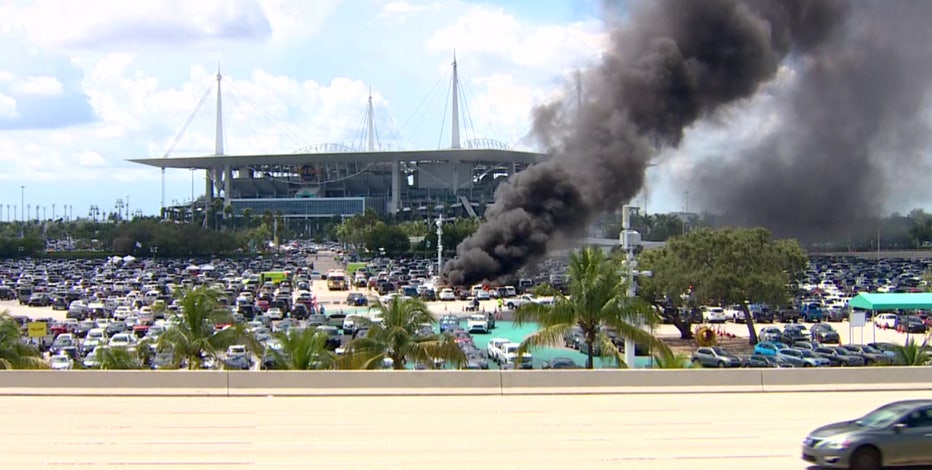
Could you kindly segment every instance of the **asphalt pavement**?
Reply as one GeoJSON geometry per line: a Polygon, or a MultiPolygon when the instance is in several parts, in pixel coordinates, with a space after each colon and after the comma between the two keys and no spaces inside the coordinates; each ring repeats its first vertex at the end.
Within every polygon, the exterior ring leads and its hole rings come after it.
{"type": "Polygon", "coordinates": [[[542,469],[691,469],[791,470],[808,468],[799,457],[801,441],[809,431],[825,423],[855,418],[886,402],[929,396],[928,392],[836,392],[832,393],[763,393],[620,395],[341,397],[286,398],[280,397],[0,397],[6,418],[0,422],[0,454],[5,468],[100,468],[104,467],[212,469],[249,468],[296,468],[435,469],[439,468],[542,469]]]}

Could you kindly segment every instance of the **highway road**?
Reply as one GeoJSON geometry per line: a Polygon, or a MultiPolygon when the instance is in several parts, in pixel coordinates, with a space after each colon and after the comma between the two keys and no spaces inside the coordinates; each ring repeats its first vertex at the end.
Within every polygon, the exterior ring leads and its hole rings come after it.
{"type": "Polygon", "coordinates": [[[95,468],[106,467],[212,469],[251,468],[372,468],[381,469],[444,468],[533,469],[569,468],[790,470],[808,468],[799,458],[801,440],[809,430],[824,423],[851,418],[892,400],[931,396],[930,392],[840,392],[832,393],[770,393],[615,395],[352,397],[50,397],[0,396],[4,417],[0,422],[0,456],[5,468],[36,468],[41,466],[95,468]]]}

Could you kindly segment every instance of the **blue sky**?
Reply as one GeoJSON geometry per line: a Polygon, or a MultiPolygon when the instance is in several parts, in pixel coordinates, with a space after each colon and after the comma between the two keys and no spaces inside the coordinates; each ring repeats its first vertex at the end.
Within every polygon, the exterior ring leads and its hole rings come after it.
{"type": "MultiPolygon", "coordinates": [[[[599,20],[600,0],[473,1],[461,0],[140,0],[26,1],[0,1],[0,164],[0,221],[9,218],[2,206],[19,206],[22,195],[33,216],[37,205],[60,217],[63,205],[71,205],[74,216],[86,216],[91,205],[110,212],[118,199],[129,200],[130,211],[156,215],[161,202],[161,176],[157,170],[127,162],[126,158],[163,157],[204,93],[213,86],[218,63],[223,73],[225,154],[292,152],[301,147],[331,142],[360,144],[366,103],[370,88],[376,108],[376,127],[383,147],[425,149],[450,146],[450,116],[445,110],[454,48],[472,124],[460,130],[464,138],[492,138],[515,148],[527,149],[528,116],[532,108],[560,91],[560,84],[577,69],[595,61],[606,39],[599,20]]],[[[662,156],[660,166],[650,169],[648,190],[636,202],[654,211],[682,210],[688,185],[682,183],[695,161],[687,157],[698,148],[715,153],[736,131],[729,121],[756,127],[767,123],[738,114],[696,127],[681,150],[662,156]]],[[[171,156],[209,155],[213,152],[215,99],[211,94],[175,146],[171,156]]],[[[191,171],[167,171],[166,202],[189,201],[192,185],[191,171]]],[[[194,191],[203,192],[203,173],[195,174],[194,191]]]]}

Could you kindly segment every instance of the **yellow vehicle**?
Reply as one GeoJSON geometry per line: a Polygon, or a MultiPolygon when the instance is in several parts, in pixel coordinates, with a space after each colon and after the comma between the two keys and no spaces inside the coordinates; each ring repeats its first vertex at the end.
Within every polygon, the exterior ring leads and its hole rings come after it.
{"type": "Polygon", "coordinates": [[[269,271],[267,272],[261,272],[259,280],[259,285],[262,286],[269,282],[275,285],[279,285],[284,281],[288,281],[290,282],[292,274],[290,271],[269,271]]]}
{"type": "Polygon", "coordinates": [[[336,291],[349,290],[349,282],[346,275],[341,271],[333,271],[329,273],[328,272],[327,281],[328,290],[332,291],[336,291]]]}

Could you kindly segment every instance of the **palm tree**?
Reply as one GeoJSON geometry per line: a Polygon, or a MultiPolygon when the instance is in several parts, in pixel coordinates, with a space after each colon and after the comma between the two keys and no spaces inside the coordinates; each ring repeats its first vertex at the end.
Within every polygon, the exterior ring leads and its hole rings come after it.
{"type": "Polygon", "coordinates": [[[272,349],[272,356],[277,369],[296,370],[306,370],[335,369],[337,356],[327,348],[327,336],[312,327],[304,329],[289,329],[288,333],[280,332],[274,334],[282,346],[280,350],[272,349]]]}
{"type": "Polygon", "coordinates": [[[107,370],[133,370],[142,369],[144,366],[143,360],[137,350],[120,347],[114,348],[108,347],[106,348],[97,348],[96,352],[99,363],[98,369],[107,370]]]}
{"type": "Polygon", "coordinates": [[[0,314],[0,369],[40,369],[48,367],[39,350],[36,348],[23,342],[20,328],[20,324],[9,315],[8,311],[5,311],[0,314]]]}
{"type": "Polygon", "coordinates": [[[461,367],[467,363],[465,354],[449,335],[441,334],[420,335],[419,331],[422,325],[434,325],[436,321],[425,303],[419,299],[394,297],[389,304],[375,303],[369,308],[381,314],[382,322],[372,324],[366,337],[354,339],[348,346],[343,365],[347,368],[378,369],[386,359],[390,359],[395,370],[403,370],[408,361],[423,364],[433,369],[435,359],[453,363],[457,367],[461,367]]]}
{"type": "Polygon", "coordinates": [[[659,369],[676,369],[693,368],[697,365],[692,364],[688,355],[680,353],[676,353],[668,349],[657,353],[653,357],[652,368],[659,369]]]}
{"type": "Polygon", "coordinates": [[[924,340],[922,344],[917,344],[913,339],[909,339],[903,346],[897,345],[893,348],[895,356],[894,361],[895,365],[908,366],[923,366],[929,364],[932,358],[926,348],[928,342],[924,340]]]}
{"type": "Polygon", "coordinates": [[[217,323],[233,324],[231,312],[218,302],[218,292],[207,287],[199,286],[182,293],[180,299],[181,321],[167,329],[159,338],[158,347],[160,351],[171,350],[176,361],[186,363],[189,369],[199,369],[207,358],[216,360],[221,352],[227,347],[234,344],[244,344],[254,352],[260,351],[260,347],[254,337],[248,334],[240,323],[232,325],[219,331],[214,330],[217,323]]]}
{"type": "Polygon", "coordinates": [[[665,354],[669,349],[664,343],[640,327],[639,323],[644,319],[650,324],[656,322],[656,315],[650,307],[638,299],[627,297],[622,275],[618,265],[607,258],[600,249],[587,248],[570,255],[568,295],[556,293],[553,305],[531,302],[520,305],[515,313],[514,325],[519,326],[527,322],[536,322],[540,329],[523,340],[517,354],[522,354],[533,348],[562,345],[566,334],[576,326],[582,330],[584,340],[588,347],[586,367],[590,369],[594,367],[593,355],[594,348],[599,347],[602,356],[613,358],[619,366],[631,366],[624,363],[622,354],[605,331],[613,329],[620,338],[625,338],[665,354]]]}

